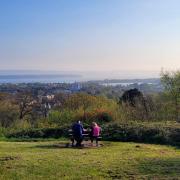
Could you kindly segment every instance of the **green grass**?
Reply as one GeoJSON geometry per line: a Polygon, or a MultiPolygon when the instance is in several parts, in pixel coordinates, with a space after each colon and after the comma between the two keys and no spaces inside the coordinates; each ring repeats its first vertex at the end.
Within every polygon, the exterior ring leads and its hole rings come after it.
{"type": "Polygon", "coordinates": [[[180,149],[175,147],[167,146],[153,145],[132,143],[108,142],[104,142],[104,146],[99,148],[82,149],[64,148],[55,145],[65,143],[64,141],[30,142],[6,142],[0,141],[0,179],[6,180],[7,179],[13,180],[14,179],[62,179],[102,179],[174,179],[178,179],[180,176],[180,149]]]}

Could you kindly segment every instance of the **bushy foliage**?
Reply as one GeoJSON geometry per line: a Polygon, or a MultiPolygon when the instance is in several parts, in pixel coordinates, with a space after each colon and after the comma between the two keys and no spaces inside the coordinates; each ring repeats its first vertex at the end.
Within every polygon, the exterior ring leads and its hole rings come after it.
{"type": "Polygon", "coordinates": [[[9,138],[53,138],[68,137],[68,133],[69,127],[63,127],[59,128],[41,128],[25,129],[17,131],[13,131],[9,133],[8,133],[5,135],[9,138]]]}
{"type": "MultiPolygon", "coordinates": [[[[101,124],[109,122],[114,122],[117,117],[118,104],[114,101],[103,97],[98,97],[90,95],[83,93],[79,93],[77,94],[73,94],[69,96],[65,99],[63,101],[63,105],[61,102],[61,105],[56,107],[50,111],[48,117],[45,119],[43,119],[43,123],[47,125],[48,123],[50,128],[51,127],[58,127],[64,125],[69,125],[78,120],[80,120],[84,123],[91,123],[94,121],[96,121],[101,124]]],[[[42,125],[39,127],[43,127],[42,124],[42,120],[38,123],[42,125]]]]}
{"type": "Polygon", "coordinates": [[[0,127],[0,137],[4,137],[5,135],[8,130],[7,128],[0,127]]]}
{"type": "Polygon", "coordinates": [[[102,109],[97,110],[91,111],[85,113],[85,114],[81,111],[78,112],[75,117],[74,120],[75,121],[79,120],[83,122],[83,123],[90,124],[93,122],[98,122],[96,123],[102,124],[110,122],[113,122],[115,118],[113,115],[114,114],[110,111],[102,109]]]}
{"type": "Polygon", "coordinates": [[[179,111],[180,99],[179,101],[180,97],[180,71],[176,71],[170,72],[169,71],[163,72],[162,70],[161,75],[161,81],[165,89],[165,91],[170,99],[171,101],[169,102],[173,103],[170,105],[175,108],[174,109],[173,114],[175,119],[180,122],[179,111]]]}
{"type": "MultiPolygon", "coordinates": [[[[180,145],[180,126],[174,125],[175,126],[170,126],[162,124],[152,124],[128,123],[124,123],[122,124],[109,124],[102,126],[102,136],[103,140],[114,141],[123,141],[125,142],[130,141],[137,142],[163,144],[180,145]]],[[[68,130],[72,127],[68,126],[62,126],[64,127],[54,128],[48,128],[30,129],[12,132],[7,134],[7,137],[12,138],[53,138],[68,137],[68,130]]]]}
{"type": "Polygon", "coordinates": [[[18,118],[18,111],[17,106],[12,104],[8,101],[0,101],[0,127],[9,128],[7,127],[12,127],[17,120],[18,118]]]}
{"type": "Polygon", "coordinates": [[[106,123],[114,121],[113,120],[113,114],[111,112],[100,110],[102,111],[98,111],[95,117],[95,119],[98,121],[96,122],[106,123]]]}
{"type": "Polygon", "coordinates": [[[152,143],[163,144],[180,145],[180,127],[179,125],[169,126],[162,124],[151,124],[133,123],[126,123],[122,124],[116,124],[108,125],[103,127],[103,139],[107,140],[120,141],[126,141],[141,142],[152,143]]]}
{"type": "Polygon", "coordinates": [[[50,112],[48,116],[48,120],[47,120],[50,126],[59,126],[57,127],[67,124],[71,124],[73,122],[74,118],[74,112],[69,110],[63,110],[61,111],[54,110],[50,111],[50,112]]]}

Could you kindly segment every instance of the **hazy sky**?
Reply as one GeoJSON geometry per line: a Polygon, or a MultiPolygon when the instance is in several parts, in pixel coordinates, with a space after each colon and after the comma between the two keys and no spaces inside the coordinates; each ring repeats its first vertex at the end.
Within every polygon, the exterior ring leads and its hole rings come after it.
{"type": "Polygon", "coordinates": [[[72,70],[85,71],[111,71],[115,70],[150,71],[160,71],[161,67],[171,69],[180,67],[180,0],[0,0],[0,69],[29,69],[52,70],[59,70],[68,71],[72,70]]]}

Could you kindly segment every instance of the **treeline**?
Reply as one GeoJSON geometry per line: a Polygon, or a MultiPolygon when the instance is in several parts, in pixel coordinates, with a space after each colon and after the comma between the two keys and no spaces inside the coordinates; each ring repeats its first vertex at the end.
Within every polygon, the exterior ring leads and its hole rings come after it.
{"type": "Polygon", "coordinates": [[[86,91],[75,93],[58,93],[44,96],[37,95],[29,91],[20,91],[14,94],[2,93],[0,95],[0,127],[4,133],[4,129],[13,130],[36,128],[58,128],[64,126],[71,126],[72,123],[77,120],[81,120],[84,125],[90,125],[94,120],[102,126],[107,125],[128,123],[135,122],[144,123],[162,122],[160,123],[172,122],[172,124],[180,122],[179,112],[180,110],[180,71],[174,72],[161,72],[161,81],[164,87],[164,92],[147,94],[143,94],[140,90],[136,88],[124,91],[121,95],[117,95],[116,98],[110,98],[105,95],[87,92],[86,91]]]}
{"type": "Polygon", "coordinates": [[[89,123],[92,121],[105,122],[109,122],[117,119],[118,105],[115,101],[105,98],[106,97],[94,96],[85,93],[65,94],[61,93],[54,96],[40,97],[33,97],[31,93],[26,92],[22,92],[14,95],[4,94],[1,93],[0,98],[0,126],[6,128],[14,128],[47,127],[53,127],[60,126],[72,123],[78,119],[82,120],[85,123],[89,123]]]}

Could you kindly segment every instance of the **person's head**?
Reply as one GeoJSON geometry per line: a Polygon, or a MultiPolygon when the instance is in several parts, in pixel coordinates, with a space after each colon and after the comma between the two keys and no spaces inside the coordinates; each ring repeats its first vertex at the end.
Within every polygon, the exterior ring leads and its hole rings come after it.
{"type": "Polygon", "coordinates": [[[97,124],[96,122],[92,122],[92,126],[94,127],[98,125],[97,124]]]}
{"type": "Polygon", "coordinates": [[[76,121],[78,122],[76,123],[81,124],[81,121],[79,120],[76,121]]]}

